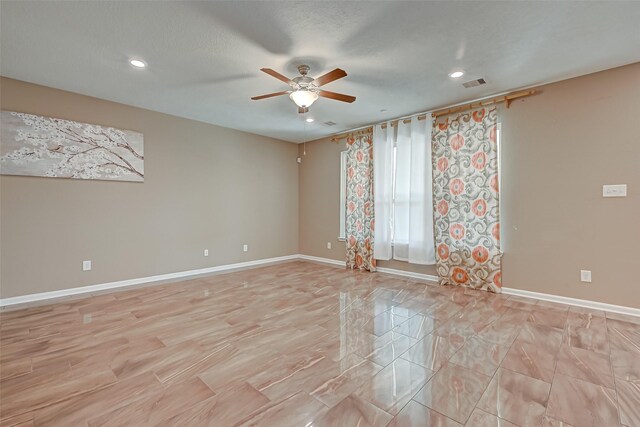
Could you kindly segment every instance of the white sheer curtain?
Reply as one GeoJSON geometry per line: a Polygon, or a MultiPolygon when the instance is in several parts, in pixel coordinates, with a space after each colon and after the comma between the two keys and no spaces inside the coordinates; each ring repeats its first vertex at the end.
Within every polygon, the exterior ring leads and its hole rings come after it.
{"type": "Polygon", "coordinates": [[[431,141],[432,117],[428,113],[426,119],[420,120],[415,116],[407,123],[403,120],[398,121],[395,178],[394,223],[394,259],[402,260],[415,264],[435,264],[435,243],[433,227],[433,203],[431,141]]]}
{"type": "Polygon", "coordinates": [[[394,165],[394,130],[389,122],[384,129],[379,125],[374,126],[373,139],[374,196],[374,209],[375,215],[374,238],[374,255],[376,259],[383,260],[391,260],[392,252],[393,175],[394,165]]]}
{"type": "Polygon", "coordinates": [[[374,127],[374,197],[375,211],[374,254],[376,259],[387,260],[392,258],[416,264],[435,264],[435,248],[433,226],[433,211],[431,137],[432,121],[431,115],[427,114],[426,120],[419,120],[416,116],[406,123],[401,119],[398,123],[397,130],[388,123],[384,130],[380,124],[374,127]]]}

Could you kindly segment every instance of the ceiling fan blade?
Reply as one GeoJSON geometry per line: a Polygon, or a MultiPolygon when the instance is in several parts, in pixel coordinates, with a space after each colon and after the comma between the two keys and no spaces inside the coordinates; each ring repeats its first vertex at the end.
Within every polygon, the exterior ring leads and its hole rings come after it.
{"type": "Polygon", "coordinates": [[[269,68],[261,68],[261,72],[262,71],[286,83],[290,85],[293,83],[290,79],[283,75],[269,68]]]}
{"type": "Polygon", "coordinates": [[[300,114],[304,114],[308,112],[309,110],[309,108],[307,107],[298,107],[298,113],[300,114]]]}
{"type": "Polygon", "coordinates": [[[315,79],[313,83],[318,87],[319,87],[336,80],[347,76],[347,73],[341,69],[337,68],[327,73],[326,74],[315,79]]]}
{"type": "Polygon", "coordinates": [[[251,99],[254,100],[259,100],[272,97],[288,94],[290,92],[286,91],[282,91],[280,92],[272,93],[259,96],[252,97],[251,99]]]}
{"type": "Polygon", "coordinates": [[[339,93],[332,92],[328,91],[320,90],[318,93],[319,96],[336,100],[344,102],[351,103],[355,101],[356,97],[339,93]]]}

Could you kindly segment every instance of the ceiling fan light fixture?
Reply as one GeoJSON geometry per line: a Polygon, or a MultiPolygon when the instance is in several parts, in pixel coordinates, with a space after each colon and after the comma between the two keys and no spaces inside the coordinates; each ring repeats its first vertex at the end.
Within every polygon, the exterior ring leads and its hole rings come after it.
{"type": "Polygon", "coordinates": [[[318,98],[318,94],[315,92],[307,90],[301,90],[297,90],[293,92],[289,95],[291,100],[299,107],[306,108],[312,105],[318,98]]]}
{"type": "Polygon", "coordinates": [[[141,59],[135,58],[131,58],[129,61],[130,65],[134,66],[133,67],[141,69],[141,68],[145,68],[147,64],[143,61],[141,59]]]}

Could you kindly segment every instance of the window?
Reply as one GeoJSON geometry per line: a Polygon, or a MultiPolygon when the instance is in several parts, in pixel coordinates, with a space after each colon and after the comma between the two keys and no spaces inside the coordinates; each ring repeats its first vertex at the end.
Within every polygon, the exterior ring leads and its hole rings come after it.
{"type": "Polygon", "coordinates": [[[408,205],[408,194],[398,194],[396,187],[397,179],[396,171],[397,169],[397,145],[395,141],[393,144],[391,175],[391,200],[390,223],[390,234],[392,247],[395,244],[408,244],[408,241],[401,241],[401,239],[396,239],[395,232],[396,229],[395,224],[395,218],[396,206],[400,206],[400,210],[408,205]]]}
{"type": "MultiPolygon", "coordinates": [[[[373,179],[376,186],[376,235],[386,226],[387,234],[373,242],[377,246],[382,241],[387,242],[388,249],[376,249],[377,259],[394,259],[412,262],[423,264],[433,264],[435,260],[435,253],[432,221],[433,209],[432,205],[430,127],[426,127],[424,148],[412,144],[411,151],[403,150],[399,157],[397,133],[388,135],[388,147],[390,148],[380,160],[389,165],[388,169],[380,170],[380,163],[374,165],[374,175],[378,169],[378,177],[373,179]],[[414,258],[409,253],[410,245],[419,248],[422,253],[414,258]],[[416,163],[415,158],[424,158],[428,161],[423,165],[416,163]],[[409,173],[412,169],[416,175],[423,175],[418,181],[409,173]],[[384,188],[379,188],[380,182],[388,182],[384,188]]],[[[342,151],[340,159],[340,217],[339,240],[345,240],[346,230],[346,197],[347,151],[342,151]]],[[[498,177],[499,191],[502,191],[501,153],[502,147],[502,131],[500,121],[497,125],[498,165],[498,177]]],[[[379,138],[387,138],[386,134],[381,134],[377,126],[374,135],[374,146],[379,138]]],[[[504,238],[501,249],[504,250],[504,238]]],[[[379,147],[378,153],[384,150],[379,147]]]]}
{"type": "Polygon", "coordinates": [[[374,194],[376,223],[374,243],[374,251],[377,259],[384,260],[394,259],[412,263],[429,265],[435,263],[435,247],[433,233],[433,219],[431,173],[431,134],[432,122],[430,117],[423,120],[414,117],[409,120],[399,120],[396,125],[379,125],[374,128],[374,194]]]}
{"type": "Polygon", "coordinates": [[[408,238],[396,238],[396,224],[395,220],[396,210],[401,211],[408,208],[409,204],[409,195],[405,188],[398,190],[397,187],[397,144],[394,140],[392,152],[391,177],[391,207],[389,221],[390,237],[392,246],[397,245],[408,245],[408,238]]]}

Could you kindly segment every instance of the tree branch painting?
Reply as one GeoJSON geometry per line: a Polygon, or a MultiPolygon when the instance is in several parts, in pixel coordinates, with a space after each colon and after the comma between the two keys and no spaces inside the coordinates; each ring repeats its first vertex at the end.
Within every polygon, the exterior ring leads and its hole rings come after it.
{"type": "Polygon", "coordinates": [[[16,112],[2,111],[0,115],[0,173],[6,175],[19,175],[66,178],[144,182],[143,134],[136,132],[54,118],[16,112]]]}

